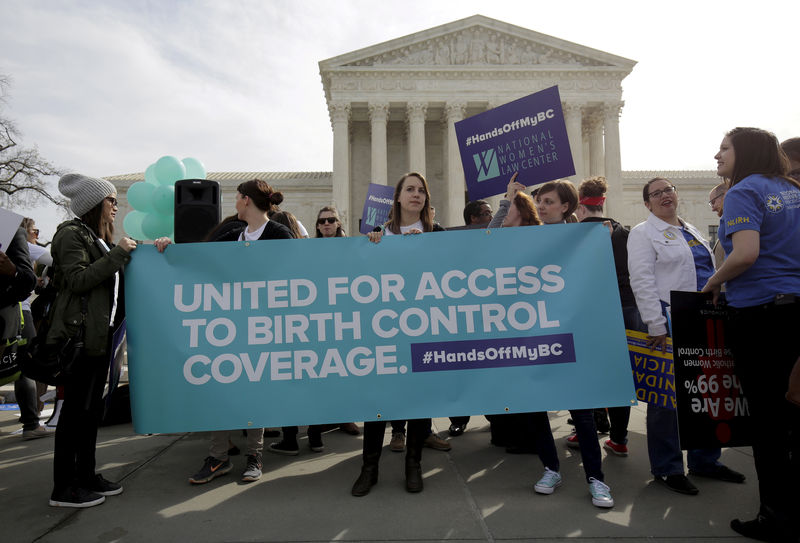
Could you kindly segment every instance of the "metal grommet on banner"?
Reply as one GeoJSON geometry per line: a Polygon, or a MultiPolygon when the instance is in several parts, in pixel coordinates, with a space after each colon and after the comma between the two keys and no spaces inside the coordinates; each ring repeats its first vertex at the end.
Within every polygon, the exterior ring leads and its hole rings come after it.
{"type": "Polygon", "coordinates": [[[382,417],[382,415],[381,414],[377,414],[377,418],[379,421],[382,417]]]}
{"type": "Polygon", "coordinates": [[[636,405],[636,401],[638,400],[635,399],[631,399],[630,401],[631,405],[636,405]]]}
{"type": "Polygon", "coordinates": [[[250,246],[250,242],[248,241],[246,242],[245,243],[245,247],[249,247],[250,246]]]}
{"type": "Polygon", "coordinates": [[[505,412],[509,412],[511,410],[507,407],[505,407],[504,410],[505,412]]]}
{"type": "Polygon", "coordinates": [[[248,427],[252,427],[253,426],[253,422],[252,421],[248,421],[247,425],[248,427]]]}

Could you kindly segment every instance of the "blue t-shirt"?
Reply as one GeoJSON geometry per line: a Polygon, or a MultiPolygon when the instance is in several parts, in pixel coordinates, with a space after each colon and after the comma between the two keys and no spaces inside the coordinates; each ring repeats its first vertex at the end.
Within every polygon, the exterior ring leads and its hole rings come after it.
{"type": "Polygon", "coordinates": [[[705,285],[714,272],[714,265],[709,252],[703,244],[698,240],[685,228],[680,229],[691,250],[694,261],[697,281],[697,287],[700,291],[705,285]]]}
{"type": "Polygon", "coordinates": [[[800,295],[800,189],[786,180],[755,174],[747,177],[728,190],[725,196],[723,216],[719,236],[726,254],[730,254],[733,247],[731,236],[736,232],[747,230],[759,231],[760,249],[756,262],[742,274],[727,282],[727,300],[733,307],[748,307],[773,301],[776,295],[781,293],[800,295]]]}

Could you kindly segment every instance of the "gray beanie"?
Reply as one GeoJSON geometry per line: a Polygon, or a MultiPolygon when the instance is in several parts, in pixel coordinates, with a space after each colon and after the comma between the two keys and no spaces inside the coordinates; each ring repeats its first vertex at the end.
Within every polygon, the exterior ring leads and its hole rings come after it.
{"type": "Polygon", "coordinates": [[[60,178],[58,185],[59,192],[70,200],[70,208],[76,216],[81,217],[104,200],[107,197],[116,193],[116,189],[113,184],[106,180],[102,179],[89,177],[79,174],[70,173],[65,175],[60,178]]]}

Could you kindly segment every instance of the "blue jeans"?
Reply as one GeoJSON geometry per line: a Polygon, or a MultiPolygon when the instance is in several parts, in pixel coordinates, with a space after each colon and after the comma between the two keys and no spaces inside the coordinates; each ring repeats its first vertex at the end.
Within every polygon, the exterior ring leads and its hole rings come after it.
{"type": "MultiPolygon", "coordinates": [[[[679,444],[677,418],[677,412],[654,404],[648,404],[646,420],[648,453],[650,459],[651,471],[654,476],[665,476],[684,473],[683,454],[679,444]]],[[[721,454],[721,448],[688,450],[688,466],[690,470],[703,471],[712,471],[721,464],[717,461],[721,454]]]]}
{"type": "Polygon", "coordinates": [[[590,478],[594,478],[600,481],[604,481],[604,477],[601,467],[601,453],[592,409],[581,409],[577,410],[570,410],[570,414],[576,429],[587,484],[590,478]]]}
{"type": "MultiPolygon", "coordinates": [[[[684,474],[683,454],[680,446],[676,411],[648,403],[646,419],[647,443],[652,475],[658,477],[679,474],[684,474]]],[[[721,455],[721,448],[697,449],[689,450],[687,456],[689,469],[699,471],[712,471],[721,464],[717,461],[721,455]]],[[[647,329],[637,312],[639,330],[647,333],[647,329]]],[[[634,316],[624,312],[626,319],[634,316]]]]}

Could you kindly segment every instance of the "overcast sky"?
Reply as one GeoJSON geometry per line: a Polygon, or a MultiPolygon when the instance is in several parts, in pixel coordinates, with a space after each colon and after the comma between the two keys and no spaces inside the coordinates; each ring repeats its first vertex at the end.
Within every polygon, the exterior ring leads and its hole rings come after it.
{"type": "MultiPolygon", "coordinates": [[[[198,157],[209,171],[330,171],[332,167],[332,136],[319,72],[318,61],[478,14],[638,61],[637,65],[623,83],[625,105],[620,122],[623,170],[714,169],[713,156],[725,131],[740,124],[770,129],[781,139],[800,135],[797,56],[800,21],[800,1],[723,2],[699,1],[648,2],[416,1],[196,1],[71,1],[1,0],[0,73],[10,76],[13,85],[2,112],[17,122],[27,146],[37,145],[42,155],[61,168],[100,177],[141,171],[162,155],[198,157]]],[[[53,235],[58,220],[48,209],[32,210],[46,240],[53,235]]]]}

